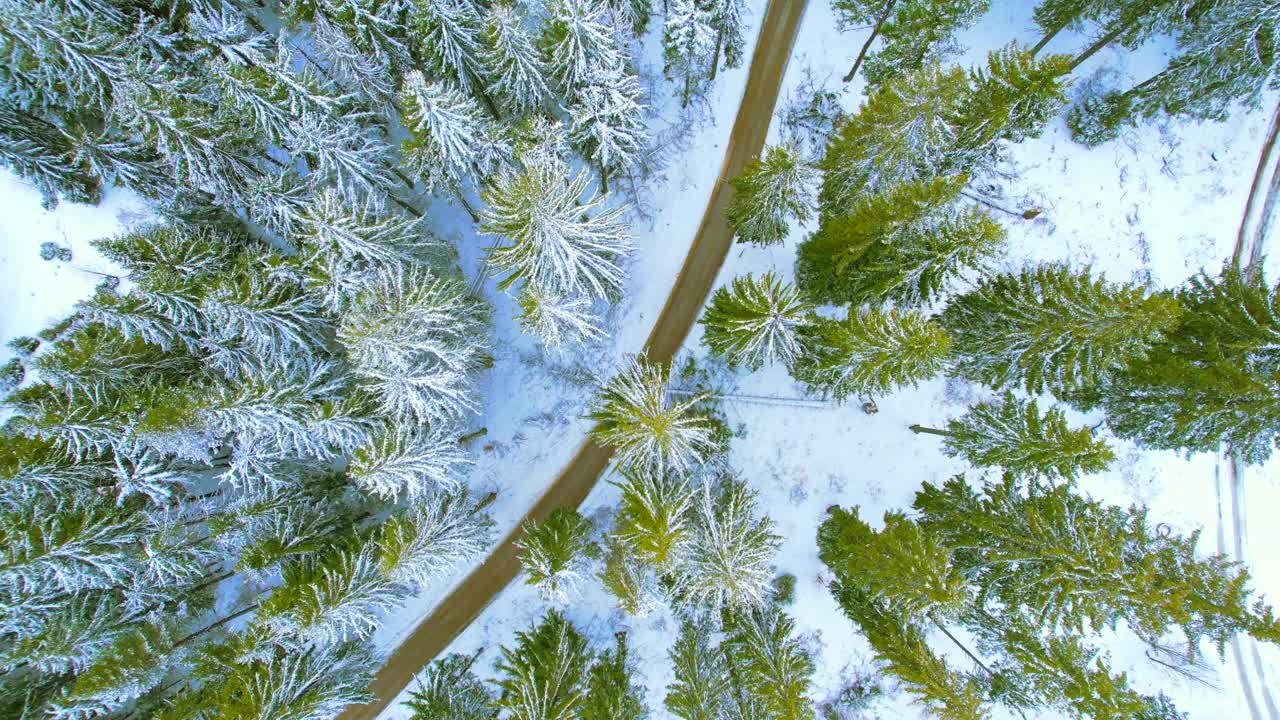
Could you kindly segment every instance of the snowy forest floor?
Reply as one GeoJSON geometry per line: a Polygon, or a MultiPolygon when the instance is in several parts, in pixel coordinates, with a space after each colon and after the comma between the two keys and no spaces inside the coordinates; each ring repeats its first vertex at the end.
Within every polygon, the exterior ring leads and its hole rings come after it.
{"type": "MultiPolygon", "coordinates": [[[[1010,240],[1001,269],[1054,260],[1090,266],[1114,279],[1149,280],[1157,286],[1173,286],[1201,268],[1214,269],[1230,256],[1274,103],[1273,95],[1260,111],[1239,110],[1224,124],[1150,123],[1092,151],[1072,143],[1060,119],[1040,138],[1013,149],[1002,178],[986,181],[988,192],[1012,208],[1040,207],[1045,212],[1034,221],[1008,220],[1010,240]]],[[[985,397],[985,389],[941,379],[878,400],[880,413],[866,416],[857,406],[772,399],[800,397],[799,389],[780,367],[752,374],[715,371],[735,437],[729,461],[757,490],[784,540],[776,565],[798,577],[793,615],[815,657],[814,700],[833,697],[853,674],[870,670],[868,648],[832,600],[814,542],[816,528],[829,504],[860,505],[868,518],[907,505],[922,482],[940,482],[963,468],[942,455],[936,438],[911,434],[909,423],[937,425],[985,397]]],[[[516,328],[514,303],[488,283],[486,294],[494,300],[496,364],[483,380],[485,437],[475,443],[474,491],[500,493],[492,509],[503,538],[565,466],[587,433],[582,414],[595,379],[607,376],[622,356],[641,347],[692,241],[725,152],[726,137],[745,85],[745,68],[723,71],[700,114],[708,120],[678,134],[678,104],[662,86],[653,128],[670,139],[667,168],[654,179],[644,217],[636,220],[637,252],[623,304],[614,310],[610,340],[570,358],[546,358],[516,328]]],[[[1269,516],[1280,503],[1280,461],[1234,471],[1226,458],[1145,451],[1111,438],[1119,459],[1109,472],[1083,479],[1082,489],[1110,502],[1148,504],[1153,519],[1185,532],[1203,527],[1202,552],[1222,551],[1250,563],[1256,587],[1273,602],[1280,600],[1280,563],[1263,552],[1280,544],[1280,527],[1269,516]]],[[[65,204],[51,213],[39,208],[39,194],[6,172],[0,177],[0,341],[35,332],[87,295],[100,278],[86,271],[109,270],[87,243],[146,217],[146,206],[126,192],[110,191],[97,209],[65,204]],[[39,244],[49,239],[70,246],[75,258],[68,264],[39,260],[39,244]]],[[[1278,719],[1280,649],[1244,643],[1229,647],[1223,661],[1209,654],[1202,684],[1189,681],[1146,659],[1142,645],[1123,631],[1110,643],[1115,669],[1127,669],[1139,690],[1163,690],[1194,718],[1278,719]]],[[[672,674],[667,654],[678,627],[665,610],[637,620],[618,611],[598,583],[587,582],[566,612],[600,647],[618,630],[628,631],[653,718],[667,717],[661,703],[672,674]]],[[[864,37],[859,33],[838,34],[826,0],[815,0],[807,10],[783,88],[784,98],[810,76],[840,94],[845,110],[855,109],[862,97],[858,82],[843,87],[839,81],[864,37]]],[[[478,667],[484,675],[503,645],[547,610],[531,587],[513,583],[448,649],[463,653],[485,648],[478,667]]],[[[961,37],[966,65],[1013,39],[1032,43],[1037,35],[1026,0],[997,0],[987,18],[961,37]]],[[[1118,85],[1146,78],[1163,63],[1171,47],[1155,41],[1137,52],[1102,51],[1076,73],[1081,82],[1098,72],[1119,78],[1118,85]]],[[[733,248],[718,281],[770,269],[790,277],[797,243],[814,228],[797,227],[786,244],[767,249],[733,248]]],[[[475,566],[460,568],[386,620],[377,642],[391,649],[475,566]]],[[[438,232],[454,241],[473,276],[487,240],[476,236],[465,214],[440,202],[429,210],[438,232]]],[[[885,686],[885,694],[863,717],[921,718],[903,695],[885,686]]],[[[618,492],[602,482],[586,500],[583,512],[604,527],[618,492]]],[[[660,42],[652,31],[644,47],[649,77],[661,76],[660,42]]],[[[1069,51],[1087,43],[1065,32],[1048,49],[1069,51]]],[[[709,368],[696,327],[684,348],[709,368]]],[[[754,0],[748,37],[754,37],[766,3],[754,0]]],[[[957,653],[940,641],[936,648],[958,664],[957,653]]],[[[404,707],[391,707],[381,717],[403,718],[404,707]]]]}

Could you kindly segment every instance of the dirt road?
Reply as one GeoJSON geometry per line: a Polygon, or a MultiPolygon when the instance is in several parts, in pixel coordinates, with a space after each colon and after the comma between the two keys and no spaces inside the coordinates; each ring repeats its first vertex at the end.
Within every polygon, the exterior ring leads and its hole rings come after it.
{"type": "MultiPolygon", "coordinates": [[[[665,305],[646,343],[645,351],[651,360],[669,362],[681,347],[711,289],[733,240],[723,216],[734,190],[725,182],[758,156],[764,144],[788,60],[807,0],[770,0],[750,65],[746,89],[730,136],[723,165],[695,239],[665,305]]],[[[338,720],[372,720],[395,699],[424,665],[444,650],[516,576],[520,569],[516,547],[520,532],[519,526],[394,650],[375,677],[369,689],[376,699],[367,705],[348,707],[338,720]]],[[[586,497],[608,465],[612,450],[588,440],[525,517],[539,521],[558,507],[577,507],[586,497]]]]}

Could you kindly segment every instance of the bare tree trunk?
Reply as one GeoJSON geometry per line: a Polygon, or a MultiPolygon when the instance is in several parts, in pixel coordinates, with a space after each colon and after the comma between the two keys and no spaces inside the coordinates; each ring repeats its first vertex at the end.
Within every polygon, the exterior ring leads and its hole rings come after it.
{"type": "Polygon", "coordinates": [[[717,75],[723,40],[724,30],[722,26],[717,33],[715,51],[713,55],[709,79],[713,82],[717,75]]]}
{"type": "Polygon", "coordinates": [[[1060,25],[1045,34],[1033,47],[1031,51],[1033,57],[1039,54],[1048,43],[1052,41],[1064,28],[1064,25],[1060,25]]]}
{"type": "Polygon", "coordinates": [[[1129,26],[1125,26],[1112,30],[1100,38],[1074,58],[1069,68],[1069,72],[1072,72],[1099,51],[1115,40],[1129,26]]]}
{"type": "Polygon", "coordinates": [[[856,76],[868,53],[871,46],[880,33],[883,25],[891,14],[898,1],[894,0],[886,6],[884,13],[877,20],[869,36],[863,45],[851,69],[842,80],[847,83],[853,80],[856,76]]]}
{"type": "Polygon", "coordinates": [[[948,431],[931,428],[917,424],[914,424],[908,427],[913,432],[917,434],[929,434],[948,437],[952,435],[952,433],[948,431]]]}

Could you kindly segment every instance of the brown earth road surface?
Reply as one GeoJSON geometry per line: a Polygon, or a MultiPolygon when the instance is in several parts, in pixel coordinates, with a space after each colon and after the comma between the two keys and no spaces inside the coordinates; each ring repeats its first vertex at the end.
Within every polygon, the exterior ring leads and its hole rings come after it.
{"type": "MultiPolygon", "coordinates": [[[[727,181],[758,156],[764,145],[783,77],[807,0],[770,0],[760,29],[750,67],[747,84],[729,140],[723,165],[695,239],[665,305],[647,341],[644,351],[652,361],[669,362],[681,347],[711,289],[733,240],[723,215],[734,191],[727,181]]],[[[417,672],[451,643],[520,572],[516,543],[521,533],[518,525],[482,564],[471,573],[391,654],[369,685],[375,700],[369,704],[347,707],[338,720],[374,720],[411,681],[417,672]]],[[[588,440],[526,515],[525,520],[542,520],[558,507],[577,507],[587,496],[609,463],[612,450],[588,440]]]]}

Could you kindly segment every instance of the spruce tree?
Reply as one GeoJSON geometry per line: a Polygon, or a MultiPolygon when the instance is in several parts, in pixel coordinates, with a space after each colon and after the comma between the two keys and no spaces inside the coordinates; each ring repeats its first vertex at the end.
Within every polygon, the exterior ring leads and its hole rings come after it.
{"type": "Polygon", "coordinates": [[[766,148],[762,157],[750,164],[731,181],[735,191],[726,213],[726,220],[735,233],[739,241],[765,245],[779,244],[785,241],[790,229],[790,221],[805,223],[813,212],[813,195],[818,173],[803,158],[795,146],[783,144],[766,148]]]}
{"type": "Polygon", "coordinates": [[[1132,364],[1090,400],[1097,400],[1106,409],[1109,426],[1121,437],[1132,438],[1149,447],[1212,453],[1225,443],[1248,462],[1262,462],[1277,444],[1280,408],[1275,401],[1280,359],[1274,349],[1274,339],[1280,330],[1280,291],[1269,286],[1262,275],[1227,269],[1218,279],[1202,274],[1191,279],[1177,295],[1184,310],[1182,323],[1143,360],[1132,364]]]}
{"type": "Polygon", "coordinates": [[[628,663],[628,651],[626,633],[615,634],[615,645],[613,649],[607,650],[598,656],[589,671],[586,690],[579,716],[584,720],[642,720],[648,715],[642,699],[644,688],[633,682],[628,663]]]}
{"type": "Polygon", "coordinates": [[[694,0],[670,0],[665,16],[663,34],[665,72],[668,78],[681,87],[682,107],[688,107],[691,99],[701,95],[710,76],[710,68],[717,56],[715,19],[707,6],[694,0]]]}
{"type": "Polygon", "coordinates": [[[976,467],[999,467],[1018,476],[1072,482],[1080,475],[1104,471],[1114,459],[1114,453],[1104,440],[1097,439],[1091,427],[1070,428],[1062,411],[1053,406],[1042,416],[1034,399],[1022,400],[1007,391],[1002,398],[975,405],[962,417],[949,422],[944,431],[912,424],[913,432],[943,435],[944,451],[950,457],[962,457],[976,467]]]}
{"type": "Polygon", "coordinates": [[[808,696],[814,665],[813,660],[794,635],[794,622],[776,606],[728,614],[724,622],[726,635],[722,648],[732,668],[730,675],[738,693],[747,697],[759,716],[775,720],[814,720],[815,714],[808,696]]]}
{"type": "Polygon", "coordinates": [[[793,364],[799,351],[798,332],[808,322],[812,308],[800,298],[794,287],[769,272],[757,279],[751,274],[735,277],[730,285],[716,290],[701,320],[704,327],[703,342],[714,355],[725,357],[731,367],[743,366],[754,371],[767,363],[779,362],[788,367],[793,364]]]}
{"type": "Polygon", "coordinates": [[[600,68],[620,65],[619,57],[622,52],[615,29],[610,24],[607,4],[601,0],[552,0],[546,4],[547,21],[543,26],[538,43],[546,67],[563,96],[573,98],[590,79],[598,73],[600,68]]]}
{"type": "Polygon", "coordinates": [[[696,499],[696,514],[688,551],[677,569],[675,594],[686,603],[695,607],[728,608],[747,608],[761,605],[766,601],[773,572],[772,559],[780,544],[770,518],[756,518],[758,495],[744,483],[730,476],[724,476],[714,483],[705,483],[696,499]]]}
{"type": "Polygon", "coordinates": [[[504,290],[522,281],[548,291],[571,295],[580,293],[607,299],[615,297],[621,292],[624,276],[621,264],[630,251],[630,235],[623,220],[624,208],[606,207],[602,195],[582,200],[590,180],[585,172],[572,173],[566,164],[556,159],[540,157],[526,163],[525,170],[503,173],[483,195],[487,206],[482,217],[481,232],[506,240],[489,252],[489,263],[508,274],[498,284],[504,290]]]}
{"type": "Polygon", "coordinates": [[[619,608],[630,615],[644,617],[661,605],[662,599],[660,593],[658,575],[651,565],[637,557],[625,541],[616,535],[610,538],[605,554],[604,566],[598,576],[606,590],[615,597],[619,608]]]}
{"type": "Polygon", "coordinates": [[[573,509],[557,508],[543,521],[538,523],[526,522],[518,546],[521,552],[521,565],[528,574],[527,583],[537,587],[546,600],[556,603],[565,602],[582,577],[585,566],[590,558],[598,556],[598,550],[589,539],[592,523],[573,509]]]}
{"type": "Polygon", "coordinates": [[[557,611],[551,610],[534,628],[516,633],[516,646],[501,648],[501,657],[495,667],[502,676],[498,683],[502,691],[496,704],[514,720],[573,720],[581,712],[588,689],[588,667],[590,656],[586,641],[575,627],[557,611]]]}
{"type": "Polygon", "coordinates": [[[996,388],[1021,387],[1034,395],[1048,390],[1061,398],[1099,386],[1124,367],[1145,357],[1154,345],[1176,327],[1181,310],[1177,302],[1166,295],[1152,294],[1139,285],[1111,283],[1086,271],[1076,272],[1063,265],[1044,265],[984,280],[976,290],[954,299],[942,315],[942,323],[955,338],[955,374],[996,388]]]}
{"type": "Polygon", "coordinates": [[[422,430],[394,430],[368,442],[354,452],[349,470],[349,476],[353,482],[371,494],[390,499],[405,495],[411,499],[423,496],[437,489],[456,490],[462,471],[471,463],[465,452],[459,445],[456,432],[446,424],[422,430]]]}
{"type": "Polygon", "coordinates": [[[497,715],[497,707],[492,693],[484,681],[477,677],[471,669],[478,655],[466,656],[454,653],[434,661],[424,669],[417,679],[417,689],[410,691],[410,699],[404,703],[412,711],[411,720],[493,720],[497,715]]]}
{"type": "Polygon", "coordinates": [[[402,165],[431,189],[456,189],[468,182],[480,182],[502,166],[506,150],[497,139],[497,132],[486,119],[476,99],[438,81],[428,82],[421,72],[411,71],[405,77],[399,100],[406,109],[405,122],[414,137],[404,144],[402,165]]]}
{"type": "Polygon", "coordinates": [[[711,636],[715,629],[707,618],[682,618],[680,633],[669,652],[674,670],[674,682],[668,686],[664,704],[669,712],[682,720],[718,720],[732,712],[727,706],[730,678],[723,654],[715,647],[711,636]]]}
{"type": "Polygon", "coordinates": [[[717,75],[721,54],[727,68],[740,67],[743,57],[745,42],[743,31],[745,8],[742,0],[713,0],[708,4],[709,23],[715,32],[715,49],[713,53],[709,79],[713,81],[717,75]]]}
{"type": "Polygon", "coordinates": [[[570,143],[598,170],[603,191],[607,193],[609,178],[628,173],[640,163],[648,141],[647,133],[643,120],[646,108],[638,78],[620,64],[602,65],[582,87],[571,109],[570,143]]]}
{"type": "Polygon", "coordinates": [[[600,338],[605,334],[598,324],[599,320],[592,308],[592,302],[589,297],[581,295],[567,296],[532,285],[527,285],[521,291],[518,302],[522,312],[518,319],[526,332],[539,340],[546,349],[554,353],[561,353],[568,349],[578,348],[600,338]]]}
{"type": "Polygon", "coordinates": [[[901,0],[892,13],[880,27],[879,34],[883,39],[882,49],[866,57],[864,75],[870,85],[877,86],[918,69],[952,51],[955,44],[954,35],[978,20],[988,9],[990,0],[901,0]]]}
{"type": "Polygon", "coordinates": [[[591,432],[595,441],[615,447],[620,465],[641,468],[652,468],[655,472],[686,471],[700,464],[716,450],[710,421],[695,410],[702,398],[698,396],[678,400],[670,390],[670,366],[653,364],[639,357],[632,357],[625,368],[599,389],[595,402],[587,417],[597,423],[591,432]]]}
{"type": "MultiPolygon", "coordinates": [[[[818,231],[800,244],[797,251],[796,270],[797,282],[802,291],[812,300],[842,303],[859,292],[863,279],[853,277],[850,268],[858,264],[872,265],[878,254],[896,252],[887,248],[898,246],[916,248],[911,254],[928,258],[931,254],[946,260],[954,254],[945,250],[954,244],[934,235],[952,212],[950,208],[968,181],[967,175],[947,177],[936,177],[892,185],[880,193],[868,194],[845,208],[825,210],[818,231]],[[942,253],[929,253],[930,245],[943,249],[942,253]],[[908,234],[916,238],[914,242],[904,239],[908,234]]],[[[905,250],[897,251],[903,264],[896,274],[911,273],[913,269],[905,264],[912,259],[905,250]]]]}
{"type": "Polygon", "coordinates": [[[522,14],[513,7],[503,4],[494,4],[485,12],[482,39],[481,56],[486,72],[489,91],[518,116],[538,110],[549,100],[551,92],[546,78],[547,69],[536,45],[536,39],[526,26],[522,14]]]}
{"type": "Polygon", "coordinates": [[[661,571],[666,571],[679,563],[685,556],[692,529],[694,491],[680,474],[673,472],[663,473],[644,468],[622,469],[623,483],[613,483],[623,492],[613,534],[624,546],[640,560],[661,571]]]}
{"type": "Polygon", "coordinates": [[[941,372],[950,359],[952,340],[943,327],[918,312],[875,309],[861,311],[851,307],[845,320],[816,319],[801,332],[801,351],[792,369],[793,376],[805,385],[810,392],[843,400],[853,396],[868,397],[887,393],[905,385],[913,386],[941,372]]]}

